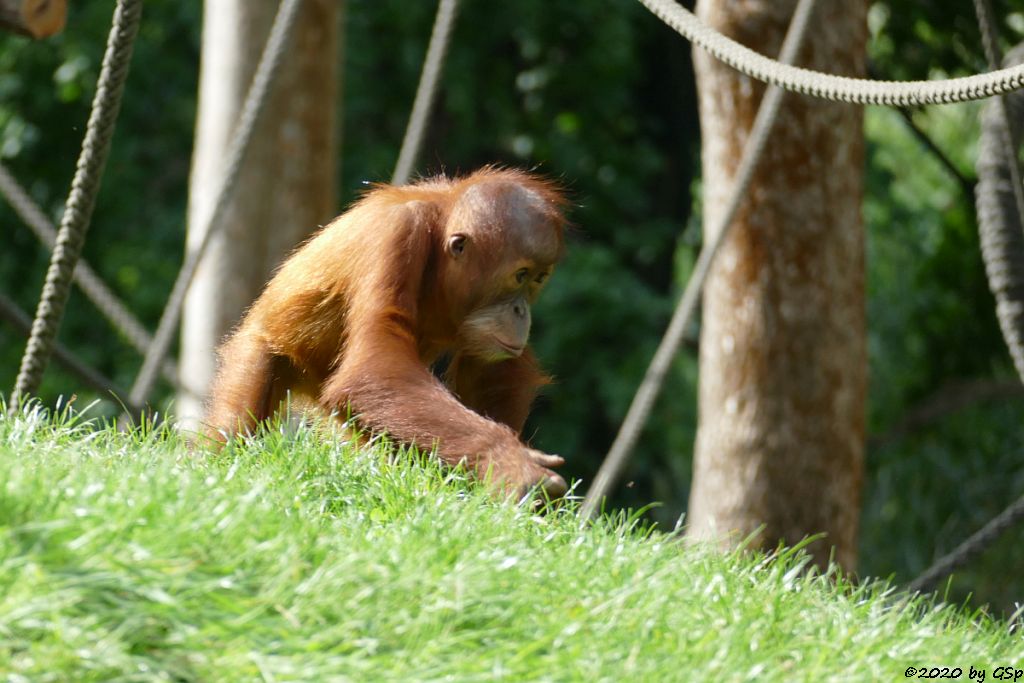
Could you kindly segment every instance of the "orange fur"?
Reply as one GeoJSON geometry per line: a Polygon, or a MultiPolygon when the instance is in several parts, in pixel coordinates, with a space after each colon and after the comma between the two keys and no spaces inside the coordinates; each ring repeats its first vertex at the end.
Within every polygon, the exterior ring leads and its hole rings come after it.
{"type": "Polygon", "coordinates": [[[387,432],[396,441],[435,450],[446,463],[467,462],[481,477],[489,475],[504,490],[519,494],[539,483],[554,495],[565,491],[564,481],[547,467],[559,465],[562,459],[528,448],[518,437],[538,387],[547,381],[525,343],[529,328],[529,307],[563,250],[563,196],[549,183],[521,171],[488,167],[462,179],[434,178],[406,187],[378,186],[302,246],[283,264],[221,350],[220,368],[212,390],[207,418],[208,434],[218,439],[251,429],[274,413],[289,392],[309,395],[328,411],[352,411],[362,429],[387,432]],[[452,357],[446,378],[450,390],[433,376],[429,368],[444,353],[452,357]]]}

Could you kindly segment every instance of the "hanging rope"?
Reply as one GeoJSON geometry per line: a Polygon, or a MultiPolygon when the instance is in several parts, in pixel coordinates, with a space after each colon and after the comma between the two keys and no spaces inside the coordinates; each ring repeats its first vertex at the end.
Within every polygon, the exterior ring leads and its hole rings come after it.
{"type": "MultiPolygon", "coordinates": [[[[737,171],[726,210],[718,224],[706,233],[710,240],[701,251],[694,270],[678,303],[668,326],[614,441],[585,497],[580,516],[583,521],[590,520],[620,474],[649,418],[651,410],[698,305],[700,295],[714,259],[727,237],[735,217],[747,195],[750,183],[777,117],[784,93],[780,88],[770,85],[762,99],[737,171]]],[[[780,62],[793,63],[802,44],[814,6],[814,0],[799,0],[792,18],[780,52],[780,62]]]]}
{"type": "Polygon", "coordinates": [[[751,77],[787,90],[830,100],[862,104],[902,106],[928,104],[945,104],[980,99],[1009,92],[1024,87],[1024,65],[967,77],[929,81],[893,82],[834,76],[796,67],[769,59],[739,44],[704,24],[690,12],[672,0],[639,0],[644,6],[677,32],[721,61],[751,77]]]}
{"type": "MultiPolygon", "coordinates": [[[[80,258],[73,273],[75,282],[98,309],[138,353],[144,354],[151,341],[152,337],[135,316],[108,287],[84,259],[80,258]]],[[[5,166],[0,162],[0,192],[18,215],[42,243],[52,250],[56,241],[57,231],[41,209],[5,166]]],[[[177,384],[177,371],[174,364],[170,361],[163,363],[162,374],[168,381],[177,384]]]]}
{"type": "Polygon", "coordinates": [[[82,249],[94,206],[119,110],[142,10],[142,0],[118,0],[78,164],[55,243],[42,293],[10,403],[15,409],[23,399],[36,391],[53,350],[56,336],[70,291],[71,278],[82,249]]]}
{"type": "MultiPolygon", "coordinates": [[[[1024,92],[998,98],[985,107],[981,116],[981,130],[977,166],[976,206],[982,254],[990,287],[996,300],[996,310],[1002,333],[1011,353],[1018,374],[1024,381],[1024,193],[1017,151],[1021,132],[1021,121],[1024,116],[1024,92]]],[[[987,56],[991,60],[999,57],[995,44],[992,20],[982,0],[976,0],[975,4],[985,43],[987,56]]],[[[1009,64],[1024,63],[1024,44],[1013,50],[1005,61],[1009,64]]]]}
{"type": "Polygon", "coordinates": [[[436,96],[439,77],[444,61],[457,11],[458,0],[440,0],[414,103],[391,182],[392,185],[403,185],[408,182],[412,169],[421,149],[423,136],[432,106],[436,96]]]}
{"type": "MultiPolygon", "coordinates": [[[[72,373],[78,377],[81,382],[101,395],[112,397],[115,401],[123,403],[127,394],[115,386],[113,382],[87,365],[59,342],[55,342],[53,350],[53,358],[72,373]]],[[[0,317],[6,320],[20,333],[27,336],[31,333],[32,323],[32,318],[7,296],[0,293],[0,317]]],[[[134,406],[133,411],[139,408],[134,406]]]]}
{"type": "Polygon", "coordinates": [[[269,97],[270,90],[283,58],[301,0],[282,0],[241,111],[238,122],[227,151],[224,175],[209,215],[198,223],[202,237],[200,244],[187,254],[170,294],[153,339],[129,395],[130,403],[144,404],[155,382],[159,366],[166,356],[179,322],[185,297],[198,267],[212,240],[223,224],[222,218],[231,201],[252,136],[269,97]]]}

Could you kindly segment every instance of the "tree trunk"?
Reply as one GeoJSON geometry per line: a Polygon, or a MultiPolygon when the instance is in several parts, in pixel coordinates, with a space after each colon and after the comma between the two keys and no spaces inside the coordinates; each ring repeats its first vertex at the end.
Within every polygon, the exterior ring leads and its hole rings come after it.
{"type": "MultiPolygon", "coordinates": [[[[704,295],[700,351],[699,421],[688,531],[695,538],[714,538],[731,547],[764,526],[753,545],[772,549],[780,540],[791,546],[810,534],[827,534],[809,548],[818,564],[824,567],[834,546],[836,560],[849,571],[855,567],[864,445],[866,372],[864,238],[861,216],[863,149],[861,108],[788,93],[742,210],[712,270],[704,295]]],[[[717,224],[765,87],[697,50],[695,54],[702,132],[705,227],[717,224]]],[[[819,70],[852,76],[863,74],[866,36],[866,0],[819,1],[797,64],[819,70]]],[[[796,1],[699,0],[697,10],[705,22],[757,51],[774,57],[778,53],[796,1]]]]}
{"type": "MultiPolygon", "coordinates": [[[[342,3],[338,0],[308,0],[302,5],[268,104],[255,135],[222,227],[211,243],[186,300],[183,315],[180,364],[182,384],[195,393],[180,395],[175,410],[184,427],[194,428],[202,412],[203,397],[216,369],[215,349],[263,287],[273,269],[296,244],[335,214],[338,140],[337,110],[339,94],[339,27],[342,3]]],[[[195,249],[202,239],[200,222],[209,214],[222,174],[226,150],[279,3],[275,0],[209,0],[205,3],[196,141],[190,185],[188,249],[195,249]]]]}

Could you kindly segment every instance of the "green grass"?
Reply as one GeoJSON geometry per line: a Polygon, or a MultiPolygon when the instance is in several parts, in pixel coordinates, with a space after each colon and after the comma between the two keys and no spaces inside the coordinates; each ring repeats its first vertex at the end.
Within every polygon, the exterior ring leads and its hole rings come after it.
{"type": "Polygon", "coordinates": [[[577,680],[581,681],[902,680],[907,667],[956,666],[993,668],[1002,664],[1022,665],[1023,639],[1005,623],[919,599],[906,599],[878,584],[852,586],[840,578],[807,573],[801,553],[787,550],[771,558],[690,547],[617,517],[580,531],[569,508],[540,515],[514,505],[496,503],[463,477],[407,455],[388,456],[382,445],[360,452],[305,432],[288,436],[273,434],[229,448],[215,459],[191,456],[179,438],[160,429],[129,434],[30,411],[0,415],[0,680],[14,681],[490,681],[577,680]]]}

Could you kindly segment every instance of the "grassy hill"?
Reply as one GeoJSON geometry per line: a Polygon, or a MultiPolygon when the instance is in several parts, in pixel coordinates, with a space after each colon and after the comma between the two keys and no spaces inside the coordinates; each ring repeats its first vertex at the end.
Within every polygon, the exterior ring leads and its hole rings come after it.
{"type": "Polygon", "coordinates": [[[50,420],[38,411],[14,415],[0,412],[0,679],[11,681],[741,681],[904,680],[908,667],[962,667],[965,681],[971,666],[992,672],[1000,665],[1024,666],[1024,639],[1006,624],[928,601],[901,597],[877,583],[855,587],[836,577],[810,576],[796,550],[765,556],[717,553],[629,523],[622,515],[581,531],[569,508],[542,514],[493,501],[462,477],[406,454],[390,455],[383,444],[362,452],[306,434],[272,435],[232,447],[216,458],[192,456],[177,435],[160,430],[127,434],[68,418],[50,420]]]}

